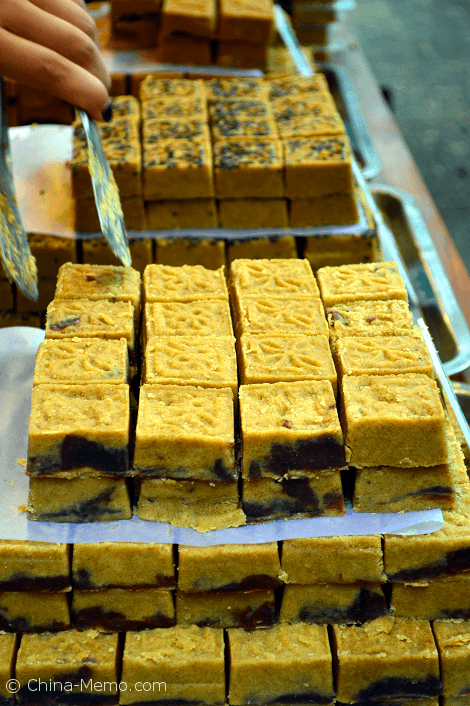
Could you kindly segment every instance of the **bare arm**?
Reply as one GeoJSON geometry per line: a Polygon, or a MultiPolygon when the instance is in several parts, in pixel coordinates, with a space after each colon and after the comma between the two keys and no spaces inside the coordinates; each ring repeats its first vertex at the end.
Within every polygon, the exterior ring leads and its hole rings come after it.
{"type": "Polygon", "coordinates": [[[103,112],[109,103],[110,78],[99,50],[96,26],[86,11],[83,0],[0,0],[0,74],[13,79],[20,83],[40,89],[85,109],[94,119],[102,119],[103,112]]]}

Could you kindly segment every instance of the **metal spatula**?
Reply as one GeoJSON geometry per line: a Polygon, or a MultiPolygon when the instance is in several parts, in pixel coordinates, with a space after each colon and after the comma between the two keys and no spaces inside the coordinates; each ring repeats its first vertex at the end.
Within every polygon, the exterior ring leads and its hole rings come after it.
{"type": "Polygon", "coordinates": [[[118,188],[103,149],[98,129],[94,120],[90,118],[83,109],[77,109],[85,131],[88,148],[88,165],[94,193],[96,206],[102,231],[113,252],[125,266],[131,266],[131,259],[118,188]]]}
{"type": "Polygon", "coordinates": [[[0,149],[0,255],[5,271],[25,296],[36,301],[38,297],[37,271],[34,257],[31,254],[26,234],[22,225],[14,189],[12,172],[7,118],[5,102],[2,98],[2,80],[0,76],[0,136],[1,140],[0,149]]]}

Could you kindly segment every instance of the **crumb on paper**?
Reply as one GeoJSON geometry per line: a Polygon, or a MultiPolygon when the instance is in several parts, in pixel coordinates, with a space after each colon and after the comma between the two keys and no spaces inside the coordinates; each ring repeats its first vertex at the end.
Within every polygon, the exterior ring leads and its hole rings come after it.
{"type": "Polygon", "coordinates": [[[23,504],[18,507],[18,512],[21,514],[27,511],[27,507],[23,504]]]}
{"type": "Polygon", "coordinates": [[[10,480],[9,483],[10,486],[14,486],[14,482],[10,480]]]}
{"type": "Polygon", "coordinates": [[[26,464],[27,462],[25,458],[18,458],[17,461],[18,464],[23,467],[26,468],[26,464]]]}

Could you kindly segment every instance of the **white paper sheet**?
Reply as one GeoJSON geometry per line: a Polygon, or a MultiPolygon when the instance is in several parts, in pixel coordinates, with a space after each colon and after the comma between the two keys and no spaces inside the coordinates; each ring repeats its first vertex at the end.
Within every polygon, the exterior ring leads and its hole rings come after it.
{"type": "Polygon", "coordinates": [[[435,531],[443,527],[442,511],[438,510],[404,513],[377,514],[355,513],[349,509],[344,517],[327,517],[273,522],[210,532],[202,534],[194,530],[177,528],[165,523],[148,522],[137,519],[85,524],[45,523],[28,520],[28,513],[19,509],[27,505],[28,480],[17,460],[27,456],[27,439],[31,394],[35,357],[38,345],[44,337],[44,330],[26,327],[0,328],[0,486],[2,490],[0,502],[0,538],[39,541],[76,543],[113,541],[174,543],[197,546],[228,544],[261,543],[303,537],[343,535],[394,534],[421,534],[435,531]]]}

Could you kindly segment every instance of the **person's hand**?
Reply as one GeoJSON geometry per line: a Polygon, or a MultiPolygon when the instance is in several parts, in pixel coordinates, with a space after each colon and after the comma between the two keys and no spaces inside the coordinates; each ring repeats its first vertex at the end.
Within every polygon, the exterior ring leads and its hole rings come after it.
{"type": "Polygon", "coordinates": [[[85,110],[95,119],[102,120],[109,103],[110,78],[99,50],[96,26],[86,10],[84,0],[0,0],[0,74],[23,84],[45,91],[85,110]]]}

